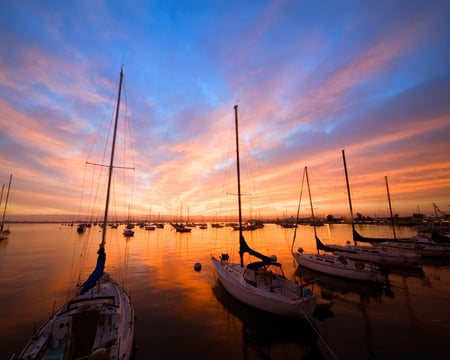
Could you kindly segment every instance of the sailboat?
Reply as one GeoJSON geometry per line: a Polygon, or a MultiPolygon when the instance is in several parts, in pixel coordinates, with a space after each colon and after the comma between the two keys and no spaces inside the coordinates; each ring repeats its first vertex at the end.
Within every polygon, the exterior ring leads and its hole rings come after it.
{"type": "MultiPolygon", "coordinates": [[[[317,254],[306,254],[300,246],[296,252],[291,252],[298,265],[326,274],[354,280],[379,282],[383,280],[383,277],[378,267],[373,264],[361,261],[356,261],[346,256],[325,253],[325,254],[319,253],[322,244],[317,234],[316,228],[314,225],[314,232],[317,250],[317,254]]],[[[315,219],[312,201],[307,168],[306,166],[304,169],[304,176],[306,176],[307,183],[312,217],[313,223],[315,223],[315,219]]]]}
{"type": "MultiPolygon", "coordinates": [[[[419,267],[421,260],[421,255],[399,251],[391,250],[385,247],[361,246],[356,244],[352,245],[349,244],[344,246],[332,244],[323,244],[319,239],[318,244],[319,249],[327,252],[331,252],[337,255],[343,255],[355,260],[359,260],[373,262],[381,266],[394,267],[419,267]]],[[[344,149],[342,151],[349,205],[351,218],[352,220],[352,233],[356,232],[353,220],[353,213],[350,188],[349,184],[347,168],[344,149]]]]}
{"type": "Polygon", "coordinates": [[[283,274],[281,264],[277,262],[275,256],[268,257],[250,248],[244,238],[242,228],[242,221],[240,175],[239,150],[237,105],[234,106],[236,136],[237,176],[239,221],[239,246],[240,263],[229,262],[229,254],[223,254],[218,258],[212,256],[213,263],[220,282],[227,291],[234,297],[245,304],[266,312],[287,317],[298,317],[309,318],[314,312],[316,305],[316,297],[312,294],[312,284],[299,284],[286,278],[283,274]],[[259,261],[244,265],[244,253],[257,257],[259,261]]]}
{"type": "MultiPolygon", "coordinates": [[[[10,174],[10,175],[7,192],[2,219],[0,226],[0,240],[4,240],[8,239],[10,232],[10,230],[4,228],[6,213],[9,197],[10,190],[12,179],[12,174],[10,174]]],[[[2,190],[1,197],[3,197],[3,192],[4,186],[2,186],[2,190]]],[[[0,205],[1,203],[1,198],[0,200],[0,205]]]]}
{"type": "Polygon", "coordinates": [[[391,223],[393,234],[393,238],[379,238],[365,237],[361,235],[353,228],[353,239],[355,243],[360,242],[370,243],[372,245],[376,247],[405,253],[419,255],[422,257],[441,257],[450,256],[450,244],[446,243],[440,243],[436,242],[432,239],[418,235],[406,238],[398,238],[396,235],[394,219],[393,215],[388,180],[386,175],[385,180],[389,206],[391,223]]]}
{"type": "Polygon", "coordinates": [[[123,288],[108,275],[104,270],[106,259],[105,247],[112,174],[113,170],[115,145],[123,76],[123,69],[121,69],[111,153],[102,230],[102,239],[97,252],[98,256],[95,269],[87,279],[80,287],[77,295],[70,301],[58,310],[36,333],[19,356],[19,359],[80,359],[122,359],[127,360],[132,357],[134,337],[134,309],[129,297],[123,288]]]}

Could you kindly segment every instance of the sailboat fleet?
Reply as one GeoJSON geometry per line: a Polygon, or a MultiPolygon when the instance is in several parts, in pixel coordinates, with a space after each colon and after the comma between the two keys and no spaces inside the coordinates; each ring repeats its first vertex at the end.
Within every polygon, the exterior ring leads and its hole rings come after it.
{"type": "MultiPolygon", "coordinates": [[[[98,248],[96,266],[84,283],[80,285],[76,296],[58,310],[36,332],[20,354],[18,359],[131,359],[134,348],[134,307],[127,292],[105,272],[106,256],[106,233],[108,228],[111,185],[114,166],[114,155],[122,88],[123,72],[121,68],[110,160],[102,229],[102,238],[98,248]]],[[[234,105],[236,145],[237,203],[239,223],[233,228],[239,232],[236,240],[239,245],[239,262],[233,262],[228,253],[210,257],[219,282],[228,293],[241,302],[262,311],[280,316],[309,319],[319,305],[321,300],[313,292],[313,285],[302,278],[298,281],[290,280],[284,275],[282,265],[274,255],[267,256],[251,248],[244,238],[243,231],[247,229],[242,219],[241,189],[238,120],[238,106],[234,105]]],[[[354,245],[325,244],[318,236],[307,166],[302,177],[307,184],[315,242],[317,252],[305,252],[302,247],[290,252],[299,266],[317,271],[323,274],[357,281],[382,282],[387,276],[383,269],[391,267],[420,267],[422,256],[450,256],[450,243],[445,242],[437,243],[431,239],[418,236],[405,239],[397,239],[393,223],[394,239],[364,237],[356,229],[352,220],[352,234],[354,245]],[[363,242],[370,245],[357,245],[363,242]]],[[[9,182],[0,230],[0,240],[8,238],[9,230],[4,228],[5,217],[12,177],[12,173],[9,182]]],[[[353,216],[351,196],[344,150],[342,150],[351,220],[353,216]]],[[[191,232],[190,228],[182,224],[172,223],[177,232],[191,232]]],[[[128,226],[123,235],[132,236],[134,231],[128,226]]],[[[155,230],[155,226],[148,225],[145,230],[155,230]]],[[[390,204],[389,191],[386,177],[386,185],[390,204]]],[[[291,224],[293,228],[297,231],[297,224],[291,224]]],[[[217,223],[211,227],[223,227],[217,223]]],[[[158,223],[158,228],[163,228],[162,223],[158,223]]],[[[0,202],[3,196],[3,187],[0,202]]]]}
{"type": "MultiPolygon", "coordinates": [[[[387,247],[382,246],[378,247],[364,246],[359,246],[354,237],[355,245],[346,245],[346,246],[331,244],[324,244],[317,238],[317,249],[332,253],[336,255],[345,256],[353,260],[364,261],[376,264],[379,266],[387,267],[391,266],[398,267],[410,267],[419,266],[421,261],[421,255],[398,251],[388,250],[387,247]]],[[[349,182],[345,154],[344,150],[342,150],[343,159],[348,198],[351,218],[352,220],[352,233],[357,234],[353,220],[353,212],[350,187],[349,182]]]]}

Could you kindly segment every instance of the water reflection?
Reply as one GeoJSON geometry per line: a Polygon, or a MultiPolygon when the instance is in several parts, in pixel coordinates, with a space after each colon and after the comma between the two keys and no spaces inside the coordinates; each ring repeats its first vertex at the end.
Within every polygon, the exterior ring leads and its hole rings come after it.
{"type": "Polygon", "coordinates": [[[308,278],[317,284],[321,291],[323,297],[330,299],[344,295],[350,298],[354,298],[354,294],[361,299],[368,299],[372,298],[378,301],[384,293],[387,296],[393,296],[390,287],[389,280],[387,280],[383,283],[374,283],[350,280],[344,278],[329,276],[320,273],[310,269],[299,266],[293,275],[297,278],[308,278]]]}
{"type": "Polygon", "coordinates": [[[285,358],[287,354],[296,354],[294,358],[309,359],[318,359],[323,357],[317,342],[318,338],[317,334],[308,322],[301,318],[297,319],[283,318],[263,312],[248,306],[240,302],[230,295],[217,280],[212,289],[214,294],[218,300],[230,313],[239,318],[242,324],[242,343],[243,347],[242,352],[244,359],[270,359],[285,358]]]}
{"type": "MultiPolygon", "coordinates": [[[[448,359],[448,350],[442,346],[448,339],[450,319],[448,308],[450,301],[450,259],[423,259],[423,271],[391,270],[388,283],[367,284],[331,277],[306,269],[299,269],[291,254],[292,228],[284,238],[285,229],[269,224],[247,236],[254,246],[270,254],[277,254],[288,278],[307,275],[316,280],[314,288],[315,293],[334,302],[331,311],[324,314],[315,314],[312,320],[319,333],[315,333],[308,323],[283,321],[239,303],[217,285],[209,255],[227,249],[230,254],[237,256],[238,247],[237,234],[229,228],[192,229],[192,233],[177,233],[169,227],[150,232],[137,228],[134,237],[127,240],[123,237],[121,229],[108,229],[108,272],[116,279],[124,279],[126,288],[130,289],[137,316],[136,339],[139,349],[136,359],[212,358],[217,359],[264,359],[333,358],[325,342],[340,359],[397,358],[448,359]],[[197,261],[203,265],[199,273],[192,268],[197,261]]],[[[40,325],[48,316],[54,307],[65,303],[68,289],[75,289],[74,269],[78,268],[79,255],[84,247],[97,248],[100,238],[99,227],[92,227],[81,236],[77,235],[76,228],[51,224],[15,225],[8,242],[0,242],[1,277],[0,308],[0,354],[9,359],[11,354],[21,349],[32,334],[33,324],[40,325]]],[[[343,244],[351,232],[351,226],[340,225],[332,227],[332,240],[343,244]]],[[[312,234],[303,239],[313,239],[312,229],[303,226],[299,231],[312,234]]],[[[81,260],[88,264],[92,263],[89,254],[81,260]]],[[[326,226],[318,230],[326,232],[326,226]]],[[[93,268],[87,266],[86,273],[93,268]]]]}

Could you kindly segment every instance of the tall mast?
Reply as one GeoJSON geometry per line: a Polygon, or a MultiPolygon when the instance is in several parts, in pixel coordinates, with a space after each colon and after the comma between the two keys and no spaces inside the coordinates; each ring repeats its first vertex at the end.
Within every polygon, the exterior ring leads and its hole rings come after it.
{"type": "Polygon", "coordinates": [[[303,173],[300,189],[301,189],[299,197],[299,203],[297,209],[296,219],[294,231],[293,239],[291,247],[291,251],[292,251],[296,238],[297,229],[299,218],[300,208],[301,204],[301,200],[303,191],[303,187],[305,176],[305,170],[303,173]]]}
{"type": "MultiPolygon", "coordinates": [[[[239,149],[238,126],[238,115],[237,108],[238,110],[238,105],[234,105],[235,117],[235,122],[236,144],[236,151],[237,159],[236,163],[237,167],[237,180],[238,198],[239,220],[239,237],[241,243],[242,233],[242,221],[241,198],[240,175],[240,168],[239,149]]],[[[243,253],[240,248],[240,256],[241,266],[243,266],[243,253]]]]}
{"type": "Polygon", "coordinates": [[[118,94],[117,101],[115,117],[114,129],[113,134],[111,154],[109,168],[108,184],[107,189],[105,209],[103,223],[102,239],[101,243],[102,247],[106,241],[106,232],[107,226],[109,205],[111,184],[113,168],[114,160],[115,146],[117,130],[119,111],[120,108],[121,92],[123,77],[123,68],[121,68],[120,74],[120,78],[118,94]]]}
{"type": "MultiPolygon", "coordinates": [[[[314,233],[316,238],[317,238],[317,234],[315,220],[314,211],[312,201],[311,193],[310,189],[309,178],[307,168],[305,165],[305,171],[307,183],[309,197],[311,210],[312,218],[314,229],[314,233]]],[[[318,254],[319,253],[319,249],[317,249],[318,254]]]]}
{"type": "Polygon", "coordinates": [[[390,196],[388,183],[387,176],[385,176],[385,180],[387,192],[388,199],[390,212],[391,221],[393,232],[394,239],[396,239],[396,235],[395,228],[394,219],[392,209],[390,196]]]}
{"type": "Polygon", "coordinates": [[[347,190],[349,204],[351,220],[352,228],[353,231],[354,229],[354,221],[352,205],[350,187],[348,177],[347,167],[345,155],[345,151],[343,149],[342,151],[343,160],[344,166],[345,174],[347,190]]]}
{"type": "Polygon", "coordinates": [[[3,198],[4,186],[6,185],[2,184],[2,188],[0,196],[0,206],[1,206],[3,198]]]}
{"type": "MultiPolygon", "coordinates": [[[[6,212],[9,196],[10,188],[12,180],[12,174],[10,174],[9,182],[6,196],[4,209],[3,213],[2,220],[0,227],[0,231],[3,231],[4,222],[6,214],[6,212]]],[[[3,187],[2,189],[2,196],[3,194],[3,187]]]]}

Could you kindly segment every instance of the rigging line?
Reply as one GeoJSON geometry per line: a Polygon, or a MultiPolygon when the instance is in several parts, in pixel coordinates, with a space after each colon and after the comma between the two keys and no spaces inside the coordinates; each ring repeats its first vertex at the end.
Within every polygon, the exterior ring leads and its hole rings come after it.
{"type": "Polygon", "coordinates": [[[312,319],[308,316],[302,311],[303,313],[304,318],[307,320],[313,330],[322,342],[327,350],[331,355],[333,358],[337,360],[338,358],[334,352],[332,351],[331,347],[330,347],[322,336],[319,330],[315,324],[313,323],[312,319]]]}
{"type": "MultiPolygon", "coordinates": [[[[251,179],[255,179],[250,183],[255,193],[258,187],[259,190],[262,184],[263,191],[258,191],[257,193],[260,194],[257,198],[255,196],[255,201],[258,201],[259,205],[260,203],[268,198],[269,202],[272,204],[276,203],[273,196],[273,187],[271,188],[270,184],[265,180],[271,176],[265,174],[261,165],[261,162],[258,157],[258,153],[253,147],[251,142],[247,141],[245,143],[249,147],[249,151],[244,153],[251,154],[244,157],[244,161],[250,165],[247,165],[250,180],[251,179]],[[256,166],[251,166],[253,162],[256,166]],[[255,174],[260,174],[258,176],[255,174]]],[[[244,133],[244,137],[247,138],[244,133]]],[[[253,204],[250,205],[253,206],[253,204]]]]}
{"type": "Polygon", "coordinates": [[[90,198],[88,204],[89,207],[88,212],[88,218],[91,223],[95,215],[98,210],[98,205],[102,196],[100,192],[101,192],[100,188],[105,186],[104,185],[104,180],[105,176],[103,171],[103,176],[102,174],[102,170],[104,169],[99,169],[98,174],[96,176],[97,168],[94,168],[94,173],[93,171],[92,178],[91,189],[94,189],[94,184],[96,184],[94,193],[90,192],[90,198]],[[103,179],[103,183],[101,185],[101,183],[103,179]],[[96,183],[93,182],[96,181],[96,183]]]}
{"type": "Polygon", "coordinates": [[[2,188],[0,198],[0,207],[1,207],[3,196],[4,189],[5,185],[3,184],[2,183],[2,188]]]}
{"type": "MultiPolygon", "coordinates": [[[[133,139],[132,135],[133,133],[132,120],[131,122],[128,107],[128,101],[125,80],[122,86],[122,90],[124,98],[124,120],[125,118],[124,125],[124,139],[126,140],[128,138],[133,139]]],[[[126,146],[129,144],[129,149],[124,145],[124,159],[131,157],[131,161],[134,169],[135,163],[135,154],[133,146],[133,141],[125,141],[126,146]],[[128,156],[129,153],[131,154],[128,156]]]]}
{"type": "MultiPolygon", "coordinates": [[[[98,139],[100,138],[100,134],[104,133],[103,129],[105,126],[106,113],[103,110],[103,115],[99,125],[97,129],[97,132],[91,144],[91,146],[88,152],[88,158],[92,158],[91,157],[93,153],[95,145],[100,143],[98,139]]],[[[108,103],[108,104],[112,104],[115,103],[116,94],[118,90],[118,85],[119,84],[115,83],[115,87],[113,91],[111,92],[110,99],[108,103]]],[[[111,119],[109,122],[109,127],[107,139],[109,139],[109,138],[111,131],[111,127],[113,122],[111,119]]],[[[114,109],[111,116],[112,120],[114,117],[114,109]]],[[[108,141],[106,141],[105,146],[106,147],[107,147],[108,141]]]]}
{"type": "Polygon", "coordinates": [[[303,189],[304,185],[305,175],[305,171],[304,169],[303,173],[300,190],[299,200],[298,209],[297,207],[296,221],[294,229],[294,233],[291,248],[291,253],[293,249],[293,248],[296,238],[297,229],[299,221],[299,215],[301,203],[303,189]]]}
{"type": "MultiPolygon", "coordinates": [[[[86,164],[91,165],[102,167],[110,168],[109,167],[109,165],[97,163],[93,163],[93,162],[86,161],[86,164]]],[[[135,170],[135,167],[116,166],[112,166],[116,169],[124,169],[135,170]]]]}

